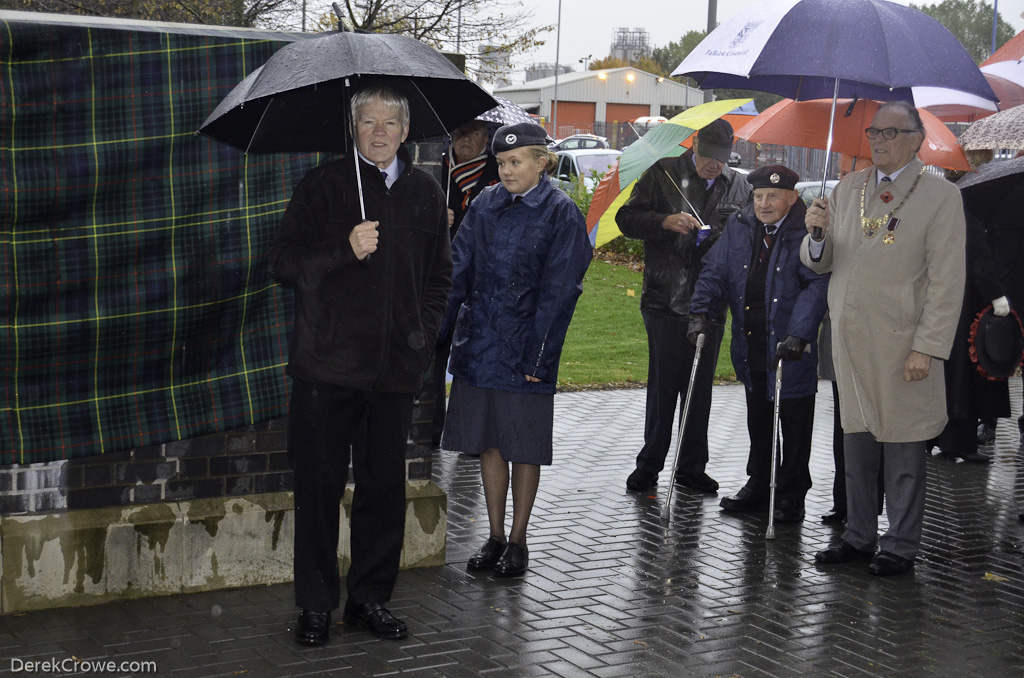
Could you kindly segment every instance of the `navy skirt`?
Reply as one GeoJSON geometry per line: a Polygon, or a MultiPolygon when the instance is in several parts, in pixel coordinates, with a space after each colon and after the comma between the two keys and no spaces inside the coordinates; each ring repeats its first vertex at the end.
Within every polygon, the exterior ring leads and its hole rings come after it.
{"type": "Polygon", "coordinates": [[[497,448],[506,462],[540,465],[552,465],[553,394],[527,394],[475,387],[456,377],[452,384],[441,444],[442,449],[478,456],[487,449],[497,448]]]}

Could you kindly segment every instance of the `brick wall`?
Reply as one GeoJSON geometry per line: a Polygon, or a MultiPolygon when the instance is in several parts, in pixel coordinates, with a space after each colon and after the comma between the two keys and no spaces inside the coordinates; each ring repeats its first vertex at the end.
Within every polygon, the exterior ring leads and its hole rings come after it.
{"type": "MultiPolygon", "coordinates": [[[[270,493],[293,490],[292,477],[286,453],[287,419],[283,418],[246,428],[153,446],[46,464],[12,465],[0,467],[0,515],[29,514],[207,498],[270,493]]],[[[426,387],[415,406],[406,459],[408,480],[430,480],[432,472],[430,442],[433,399],[426,387]]]]}

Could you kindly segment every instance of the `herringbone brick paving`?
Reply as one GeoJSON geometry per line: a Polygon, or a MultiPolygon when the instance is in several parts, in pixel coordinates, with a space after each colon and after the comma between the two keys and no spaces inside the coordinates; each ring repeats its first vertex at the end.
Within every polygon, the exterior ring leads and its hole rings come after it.
{"type": "MultiPolygon", "coordinates": [[[[775,541],[765,541],[766,517],[723,514],[715,497],[677,488],[669,521],[662,518],[665,484],[640,496],[623,491],[641,442],[645,392],[641,390],[561,394],[556,397],[555,465],[544,470],[530,533],[531,570],[523,579],[508,581],[465,571],[465,561],[487,536],[487,520],[475,459],[439,452],[434,459],[434,480],[450,494],[447,566],[402,572],[391,608],[411,626],[408,640],[382,641],[338,623],[328,646],[303,649],[291,640],[290,629],[296,615],[289,585],[174,596],[0,618],[0,673],[10,673],[11,659],[132,659],[156,661],[159,676],[376,676],[399,675],[461,677],[590,676],[899,677],[1024,676],[1024,525],[1016,518],[1024,496],[1024,476],[1013,419],[1001,421],[991,466],[955,464],[938,455],[928,460],[928,492],[923,546],[914,575],[883,579],[867,575],[864,563],[818,568],[812,555],[839,532],[816,519],[831,507],[831,394],[825,383],[818,397],[808,519],[801,525],[778,525],[775,541]]],[[[720,495],[731,494],[743,484],[747,442],[742,387],[715,387],[709,473],[721,483],[720,495]]],[[[1020,380],[1012,383],[1014,418],[1020,413],[1020,380]]]]}

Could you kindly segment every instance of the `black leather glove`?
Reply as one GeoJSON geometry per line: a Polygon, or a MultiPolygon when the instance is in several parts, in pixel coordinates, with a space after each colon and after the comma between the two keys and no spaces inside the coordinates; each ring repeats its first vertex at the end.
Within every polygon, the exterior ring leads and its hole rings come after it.
{"type": "Polygon", "coordinates": [[[690,317],[688,325],[687,338],[692,345],[696,346],[699,334],[708,334],[710,327],[710,323],[706,316],[700,315],[695,315],[690,317]]]}
{"type": "Polygon", "coordinates": [[[777,367],[780,361],[791,361],[800,359],[809,343],[805,340],[791,335],[789,335],[778,345],[773,362],[773,368],[777,367]]]}

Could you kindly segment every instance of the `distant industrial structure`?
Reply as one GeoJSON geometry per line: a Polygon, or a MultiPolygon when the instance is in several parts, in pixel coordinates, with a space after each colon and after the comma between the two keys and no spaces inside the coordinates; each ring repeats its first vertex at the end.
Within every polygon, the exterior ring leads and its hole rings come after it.
{"type": "Polygon", "coordinates": [[[609,52],[610,57],[622,59],[627,62],[633,62],[642,57],[651,57],[653,52],[649,32],[641,28],[616,28],[609,52]]]}
{"type": "MultiPolygon", "coordinates": [[[[555,64],[547,63],[536,63],[526,69],[525,81],[530,81],[545,78],[553,78],[556,73],[556,68],[555,64]]],[[[559,75],[573,72],[572,66],[563,65],[557,65],[557,72],[559,75]]]]}

